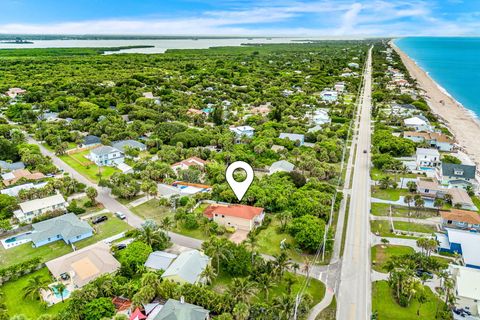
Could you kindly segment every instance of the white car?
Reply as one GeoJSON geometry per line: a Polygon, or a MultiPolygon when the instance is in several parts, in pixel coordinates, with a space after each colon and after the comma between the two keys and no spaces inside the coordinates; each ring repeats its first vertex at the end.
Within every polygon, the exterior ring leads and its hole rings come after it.
{"type": "Polygon", "coordinates": [[[120,212],[115,212],[115,214],[118,218],[122,220],[126,219],[126,215],[124,213],[120,212]]]}

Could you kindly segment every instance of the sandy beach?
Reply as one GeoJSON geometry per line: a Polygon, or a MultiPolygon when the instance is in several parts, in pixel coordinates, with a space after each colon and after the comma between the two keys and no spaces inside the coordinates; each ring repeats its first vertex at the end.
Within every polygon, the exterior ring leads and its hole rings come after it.
{"type": "Polygon", "coordinates": [[[401,50],[392,42],[390,42],[391,47],[398,53],[409,72],[412,78],[416,79],[419,88],[425,91],[427,101],[432,111],[443,120],[454,136],[457,143],[461,147],[462,151],[468,154],[478,166],[480,163],[480,122],[474,118],[474,116],[457,101],[437,85],[437,83],[422,69],[406,54],[401,50]]]}

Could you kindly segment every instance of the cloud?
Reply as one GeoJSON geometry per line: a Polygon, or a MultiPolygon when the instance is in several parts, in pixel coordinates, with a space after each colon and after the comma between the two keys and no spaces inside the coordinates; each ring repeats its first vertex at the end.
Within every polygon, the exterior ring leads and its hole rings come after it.
{"type": "MultiPolygon", "coordinates": [[[[476,34],[480,22],[475,18],[466,21],[459,17],[446,20],[436,10],[430,1],[416,0],[319,0],[315,1],[299,0],[278,0],[236,1],[225,1],[222,10],[194,11],[183,11],[181,17],[172,13],[171,18],[149,16],[142,18],[119,18],[36,24],[20,23],[0,24],[0,33],[53,34],[148,34],[171,35],[289,35],[310,36],[335,35],[339,36],[354,35],[376,36],[417,35],[455,35],[476,34]]],[[[207,2],[212,0],[196,0],[207,2]]]]}

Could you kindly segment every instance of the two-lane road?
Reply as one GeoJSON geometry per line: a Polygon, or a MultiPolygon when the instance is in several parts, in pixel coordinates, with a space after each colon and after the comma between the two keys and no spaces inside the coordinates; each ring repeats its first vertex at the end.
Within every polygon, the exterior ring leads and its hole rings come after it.
{"type": "Polygon", "coordinates": [[[370,200],[370,156],[369,158],[371,127],[370,115],[371,109],[371,74],[372,70],[371,63],[371,48],[367,60],[364,75],[364,85],[359,104],[359,121],[358,136],[350,204],[346,234],[345,249],[342,264],[338,300],[337,319],[346,320],[366,320],[370,318],[371,308],[371,278],[370,255],[370,227],[369,222],[370,200]]]}

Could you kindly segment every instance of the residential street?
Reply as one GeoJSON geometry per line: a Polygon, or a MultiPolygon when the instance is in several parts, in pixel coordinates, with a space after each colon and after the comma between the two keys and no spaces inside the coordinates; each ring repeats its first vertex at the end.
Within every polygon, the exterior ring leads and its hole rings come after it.
{"type": "Polygon", "coordinates": [[[337,319],[353,319],[364,320],[370,318],[371,308],[370,231],[369,219],[370,203],[370,179],[369,175],[370,163],[370,158],[369,154],[370,146],[371,125],[370,121],[371,103],[371,49],[366,66],[363,91],[359,105],[360,121],[358,131],[358,138],[351,196],[346,235],[345,250],[343,258],[338,299],[337,319]]]}
{"type": "MultiPolygon", "coordinates": [[[[35,144],[39,146],[42,153],[43,154],[50,157],[55,165],[60,169],[70,174],[70,176],[83,183],[88,186],[95,187],[98,191],[97,201],[101,202],[109,211],[114,212],[119,211],[127,215],[126,222],[133,227],[138,228],[144,223],[144,219],[136,215],[125,206],[116,200],[110,193],[110,189],[100,187],[83,176],[60,159],[52,152],[48,150],[37,141],[31,137],[27,135],[28,143],[35,144]]],[[[193,248],[200,248],[203,241],[171,232],[168,232],[172,242],[178,245],[193,248]]]]}

